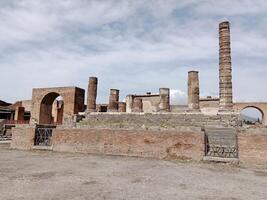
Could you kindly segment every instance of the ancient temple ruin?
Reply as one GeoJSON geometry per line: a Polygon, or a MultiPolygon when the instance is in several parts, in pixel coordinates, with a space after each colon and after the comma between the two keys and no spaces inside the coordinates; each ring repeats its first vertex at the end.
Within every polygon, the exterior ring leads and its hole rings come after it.
{"type": "MultiPolygon", "coordinates": [[[[248,152],[249,144],[254,145],[253,136],[241,134],[246,131],[252,131],[244,129],[239,113],[246,107],[256,107],[262,112],[263,118],[259,132],[264,131],[267,124],[267,102],[233,102],[232,83],[232,71],[230,37],[230,22],[221,22],[219,26],[219,97],[214,97],[200,98],[199,71],[188,71],[188,105],[170,105],[170,88],[160,88],[157,94],[148,93],[144,94],[129,94],[125,97],[121,97],[119,88],[112,88],[109,92],[109,101],[105,104],[97,104],[98,84],[100,80],[96,77],[89,77],[87,93],[87,102],[85,106],[85,90],[77,87],[33,88],[30,111],[31,117],[29,125],[17,126],[12,129],[12,138],[11,147],[21,149],[49,148],[50,150],[119,155],[164,158],[170,157],[178,159],[209,160],[227,159],[247,162],[251,161],[251,156],[248,152]],[[59,96],[63,97],[60,105],[54,102],[59,96]]],[[[267,137],[256,136],[261,139],[255,151],[261,151],[261,146],[267,145],[267,137]]],[[[267,156],[254,158],[255,162],[267,162],[267,156]]],[[[23,115],[24,111],[21,107],[15,116],[23,115]]],[[[266,147],[263,151],[267,152],[266,147]]]]}

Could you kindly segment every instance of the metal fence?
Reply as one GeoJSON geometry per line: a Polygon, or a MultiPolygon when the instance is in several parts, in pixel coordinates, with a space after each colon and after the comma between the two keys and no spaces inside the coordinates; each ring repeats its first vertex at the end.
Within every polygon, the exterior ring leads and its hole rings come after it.
{"type": "Polygon", "coordinates": [[[43,125],[39,125],[36,127],[35,134],[35,142],[34,144],[38,146],[51,146],[52,144],[52,138],[53,130],[55,127],[56,126],[43,125]]]}

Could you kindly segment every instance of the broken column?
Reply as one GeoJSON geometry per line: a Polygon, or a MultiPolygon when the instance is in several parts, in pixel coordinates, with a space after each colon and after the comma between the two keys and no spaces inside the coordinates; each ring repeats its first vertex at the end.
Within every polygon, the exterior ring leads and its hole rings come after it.
{"type": "Polygon", "coordinates": [[[87,98],[87,111],[91,112],[95,112],[96,110],[96,105],[97,91],[97,87],[98,81],[97,77],[89,77],[88,91],[87,98]]]}
{"type": "Polygon", "coordinates": [[[117,112],[118,110],[119,94],[119,90],[115,89],[110,89],[109,103],[108,107],[108,111],[111,112],[117,112]]]}
{"type": "Polygon", "coordinates": [[[233,108],[233,102],[232,97],[233,99],[232,88],[232,76],[231,59],[230,38],[230,27],[229,22],[226,21],[219,24],[219,91],[220,101],[219,103],[220,111],[231,111],[233,108]]]}
{"type": "Polygon", "coordinates": [[[190,110],[199,110],[199,82],[198,71],[189,71],[188,74],[188,106],[190,110]]]}
{"type": "Polygon", "coordinates": [[[127,113],[131,113],[132,111],[133,103],[134,95],[127,95],[126,98],[126,111],[127,113]]]}
{"type": "Polygon", "coordinates": [[[124,102],[119,102],[118,107],[118,111],[121,112],[126,112],[126,103],[124,102]]]}
{"type": "Polygon", "coordinates": [[[160,99],[159,110],[162,111],[170,111],[170,94],[169,96],[170,91],[169,88],[160,88],[159,91],[160,99]]]}
{"type": "Polygon", "coordinates": [[[141,98],[134,98],[133,103],[132,112],[143,112],[143,103],[141,98]]]}

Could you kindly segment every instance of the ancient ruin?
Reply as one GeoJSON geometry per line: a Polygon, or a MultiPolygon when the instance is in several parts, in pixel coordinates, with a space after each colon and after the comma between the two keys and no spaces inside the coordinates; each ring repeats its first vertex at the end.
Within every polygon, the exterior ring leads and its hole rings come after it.
{"type": "Polygon", "coordinates": [[[188,71],[188,102],[187,106],[170,104],[170,88],[159,88],[159,94],[130,94],[125,97],[125,102],[120,101],[120,91],[116,89],[109,89],[109,102],[102,104],[97,103],[98,77],[89,77],[87,96],[87,105],[84,105],[85,90],[75,87],[39,88],[33,89],[30,109],[23,107],[23,104],[1,106],[0,114],[5,109],[10,111],[9,119],[17,121],[25,121],[26,126],[15,124],[12,129],[12,136],[11,147],[19,149],[32,149],[45,148],[55,151],[62,151],[120,155],[161,158],[168,158],[188,160],[205,160],[247,162],[267,163],[267,136],[265,135],[267,122],[267,102],[233,102],[232,83],[232,70],[230,40],[230,22],[221,22],[219,26],[219,97],[200,98],[199,71],[188,71]],[[241,110],[248,107],[256,108],[262,112],[262,124],[258,127],[255,135],[253,129],[246,129],[240,117],[241,110]],[[25,111],[30,112],[31,117],[29,123],[26,119],[25,111]],[[58,95],[62,97],[61,102],[57,100],[58,95]],[[259,151],[261,156],[255,156],[259,151]]]}

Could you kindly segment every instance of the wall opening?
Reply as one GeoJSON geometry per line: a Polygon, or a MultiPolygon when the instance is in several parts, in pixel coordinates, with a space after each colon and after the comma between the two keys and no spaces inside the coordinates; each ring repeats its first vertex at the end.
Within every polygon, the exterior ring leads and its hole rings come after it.
{"type": "Polygon", "coordinates": [[[241,112],[241,118],[244,124],[251,125],[253,125],[262,124],[263,116],[264,115],[262,110],[256,107],[248,107],[244,108],[241,112]]]}
{"type": "Polygon", "coordinates": [[[64,115],[64,101],[62,96],[60,96],[60,94],[54,92],[50,92],[52,93],[49,93],[42,99],[40,109],[40,114],[39,123],[42,124],[61,124],[63,123],[64,115]]]}

